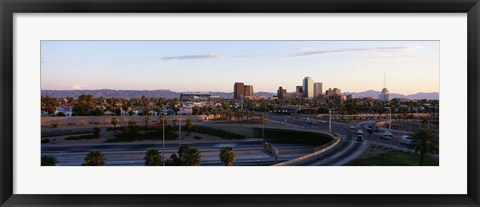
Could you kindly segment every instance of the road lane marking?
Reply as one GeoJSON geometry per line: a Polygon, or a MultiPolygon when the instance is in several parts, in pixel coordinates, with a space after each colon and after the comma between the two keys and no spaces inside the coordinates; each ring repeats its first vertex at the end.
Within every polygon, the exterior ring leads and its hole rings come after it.
{"type": "Polygon", "coordinates": [[[333,159],[341,155],[349,150],[354,144],[353,140],[348,147],[346,147],[348,148],[335,155],[329,158],[332,159],[333,159]]]}

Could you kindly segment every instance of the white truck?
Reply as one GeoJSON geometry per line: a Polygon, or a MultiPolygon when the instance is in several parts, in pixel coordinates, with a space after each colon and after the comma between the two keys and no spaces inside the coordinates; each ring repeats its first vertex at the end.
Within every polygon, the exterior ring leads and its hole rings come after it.
{"type": "Polygon", "coordinates": [[[363,131],[362,130],[358,130],[357,133],[357,141],[363,141],[363,131]]]}

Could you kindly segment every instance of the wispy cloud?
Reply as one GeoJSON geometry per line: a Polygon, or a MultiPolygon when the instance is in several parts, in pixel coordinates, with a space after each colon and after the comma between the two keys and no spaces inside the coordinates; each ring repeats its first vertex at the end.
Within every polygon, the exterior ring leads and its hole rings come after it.
{"type": "Polygon", "coordinates": [[[299,48],[295,49],[298,51],[302,51],[303,52],[312,50],[313,49],[306,47],[302,47],[304,48],[299,48]]]}
{"type": "Polygon", "coordinates": [[[402,47],[384,47],[364,48],[353,48],[334,50],[324,50],[318,51],[304,52],[285,56],[279,57],[281,58],[285,58],[304,57],[319,56],[324,55],[341,53],[354,52],[364,52],[368,51],[379,52],[389,52],[408,51],[412,51],[416,50],[419,46],[404,46],[402,47]]]}
{"type": "Polygon", "coordinates": [[[377,56],[363,58],[366,60],[373,61],[392,60],[396,60],[413,59],[425,59],[430,58],[433,56],[423,55],[381,55],[377,56]]]}
{"type": "Polygon", "coordinates": [[[163,57],[160,59],[164,61],[175,60],[185,60],[202,59],[217,59],[226,57],[226,55],[222,54],[212,54],[208,55],[196,55],[178,56],[167,57],[163,57]]]}
{"type": "Polygon", "coordinates": [[[256,54],[247,54],[245,55],[232,56],[232,57],[239,58],[255,58],[260,56],[256,54]]]}

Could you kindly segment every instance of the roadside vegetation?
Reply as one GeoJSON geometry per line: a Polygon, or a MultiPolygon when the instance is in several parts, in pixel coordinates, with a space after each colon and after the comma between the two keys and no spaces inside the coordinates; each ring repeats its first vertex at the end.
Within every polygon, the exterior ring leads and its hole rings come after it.
{"type": "Polygon", "coordinates": [[[69,136],[64,139],[67,140],[79,140],[86,139],[84,140],[92,139],[96,139],[100,138],[100,134],[101,130],[99,127],[94,127],[93,129],[93,133],[91,134],[77,135],[73,136],[69,136]]]}
{"type": "Polygon", "coordinates": [[[431,129],[427,128],[421,128],[416,130],[414,134],[412,135],[411,142],[412,143],[408,144],[408,148],[420,155],[419,158],[419,164],[420,166],[424,165],[426,159],[439,152],[438,145],[439,144],[437,136],[435,136],[431,129]]]}
{"type": "MultiPolygon", "coordinates": [[[[315,146],[320,146],[327,143],[331,141],[331,138],[328,136],[323,134],[311,132],[307,132],[291,130],[273,129],[264,129],[264,133],[265,141],[271,142],[273,143],[277,142],[282,143],[286,143],[299,144],[315,146]]],[[[257,131],[260,135],[262,133],[262,129],[258,129],[257,131]]]]}
{"type": "Polygon", "coordinates": [[[241,139],[245,138],[245,136],[228,132],[224,131],[225,130],[216,129],[208,127],[200,126],[192,126],[191,128],[191,132],[196,132],[201,134],[205,134],[213,136],[216,136],[225,139],[241,139]]]}
{"type": "Polygon", "coordinates": [[[99,151],[93,151],[86,155],[86,156],[84,159],[84,164],[83,162],[82,166],[102,166],[106,164],[106,159],[104,155],[99,151]]]}
{"type": "Polygon", "coordinates": [[[145,157],[143,158],[145,162],[144,162],[146,166],[158,166],[162,165],[162,156],[160,153],[157,149],[149,149],[146,153],[145,157]]]}
{"type": "Polygon", "coordinates": [[[45,155],[47,156],[42,156],[41,159],[41,166],[56,166],[58,162],[59,161],[55,158],[57,157],[51,156],[49,156],[45,155]]]}
{"type": "Polygon", "coordinates": [[[166,165],[173,166],[198,166],[200,165],[201,157],[200,151],[198,149],[182,144],[179,148],[178,152],[171,155],[169,160],[167,160],[166,165]]]}
{"type": "Polygon", "coordinates": [[[223,147],[220,152],[219,155],[221,162],[226,166],[232,166],[236,158],[236,154],[233,149],[233,147],[223,147]]]}
{"type": "MultiPolygon", "coordinates": [[[[399,151],[391,151],[387,152],[372,157],[354,160],[347,164],[349,166],[418,166],[419,164],[418,160],[420,155],[414,153],[399,151]]],[[[439,166],[439,160],[429,157],[424,160],[423,166],[439,166]]]]}

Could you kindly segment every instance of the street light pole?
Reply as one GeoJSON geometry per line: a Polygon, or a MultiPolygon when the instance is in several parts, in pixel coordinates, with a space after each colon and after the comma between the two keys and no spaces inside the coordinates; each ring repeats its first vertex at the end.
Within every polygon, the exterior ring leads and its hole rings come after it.
{"type": "Polygon", "coordinates": [[[391,107],[384,107],[389,110],[389,128],[391,131],[391,124],[392,126],[391,117],[391,107]]]}
{"type": "Polygon", "coordinates": [[[162,126],[163,142],[163,166],[165,166],[165,118],[166,117],[162,116],[162,123],[163,121],[162,126]]]}
{"type": "Polygon", "coordinates": [[[265,111],[262,119],[262,141],[264,138],[264,126],[266,115],[265,111]]]}
{"type": "Polygon", "coordinates": [[[331,128],[331,109],[329,109],[329,131],[331,132],[332,131],[331,128]]]}
{"type": "Polygon", "coordinates": [[[181,129],[182,123],[181,122],[181,118],[179,118],[179,137],[180,141],[182,138],[181,133],[181,129]]]}

